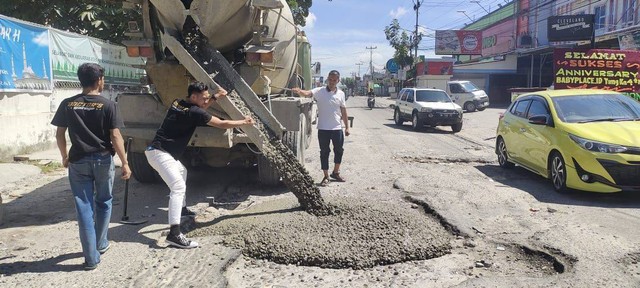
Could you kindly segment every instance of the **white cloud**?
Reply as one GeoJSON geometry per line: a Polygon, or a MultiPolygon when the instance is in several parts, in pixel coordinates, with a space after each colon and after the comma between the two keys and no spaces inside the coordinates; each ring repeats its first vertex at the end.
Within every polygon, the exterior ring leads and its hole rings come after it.
{"type": "Polygon", "coordinates": [[[49,38],[47,32],[43,32],[39,34],[33,39],[33,42],[40,46],[48,46],[49,42],[49,38]]]}
{"type": "Polygon", "coordinates": [[[316,15],[315,14],[310,12],[308,16],[306,18],[306,24],[305,29],[312,29],[314,26],[317,19],[316,15]]]}
{"type": "Polygon", "coordinates": [[[389,15],[393,18],[397,19],[400,18],[407,13],[407,10],[403,7],[399,7],[394,10],[391,10],[389,13],[389,15]]]}

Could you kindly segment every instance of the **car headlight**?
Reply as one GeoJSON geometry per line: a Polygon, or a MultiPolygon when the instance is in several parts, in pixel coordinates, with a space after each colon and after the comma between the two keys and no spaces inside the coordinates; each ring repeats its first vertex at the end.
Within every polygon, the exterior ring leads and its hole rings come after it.
{"type": "Polygon", "coordinates": [[[570,134],[569,135],[570,138],[581,147],[589,151],[607,153],[620,153],[624,152],[628,150],[626,147],[619,145],[605,143],[586,139],[570,134]]]}
{"type": "Polygon", "coordinates": [[[421,112],[431,112],[432,110],[432,108],[428,107],[421,107],[421,112]]]}

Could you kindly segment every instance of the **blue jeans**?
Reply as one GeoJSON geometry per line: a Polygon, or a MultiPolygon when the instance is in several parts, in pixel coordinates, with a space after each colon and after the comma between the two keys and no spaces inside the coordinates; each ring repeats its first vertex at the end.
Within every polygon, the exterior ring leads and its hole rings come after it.
{"type": "Polygon", "coordinates": [[[318,138],[320,150],[321,170],[329,170],[329,156],[331,151],[330,146],[330,142],[334,143],[333,144],[334,156],[334,164],[340,164],[342,159],[344,150],[343,147],[344,141],[344,137],[343,130],[318,130],[318,138]]]}
{"type": "Polygon", "coordinates": [[[100,261],[100,255],[97,249],[105,249],[108,245],[107,233],[112,211],[112,191],[115,173],[114,161],[109,153],[93,153],[77,161],[69,164],[69,178],[70,184],[74,197],[82,249],[85,260],[85,265],[90,266],[97,265],[100,261]]]}

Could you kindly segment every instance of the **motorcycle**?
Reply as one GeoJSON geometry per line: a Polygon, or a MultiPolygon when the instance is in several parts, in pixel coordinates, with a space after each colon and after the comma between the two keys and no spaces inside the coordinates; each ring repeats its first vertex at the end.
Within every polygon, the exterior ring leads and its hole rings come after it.
{"type": "Polygon", "coordinates": [[[373,96],[368,96],[367,103],[367,104],[370,109],[373,109],[375,106],[375,97],[373,96]]]}

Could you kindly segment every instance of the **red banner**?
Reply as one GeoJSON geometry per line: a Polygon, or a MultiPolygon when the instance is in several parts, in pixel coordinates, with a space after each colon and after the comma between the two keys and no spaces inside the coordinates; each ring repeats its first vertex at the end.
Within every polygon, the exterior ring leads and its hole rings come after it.
{"type": "Polygon", "coordinates": [[[640,51],[611,50],[605,49],[575,50],[577,49],[554,49],[554,89],[576,89],[581,88],[611,90],[628,93],[634,98],[640,91],[640,79],[638,78],[640,70],[640,51]]]}

